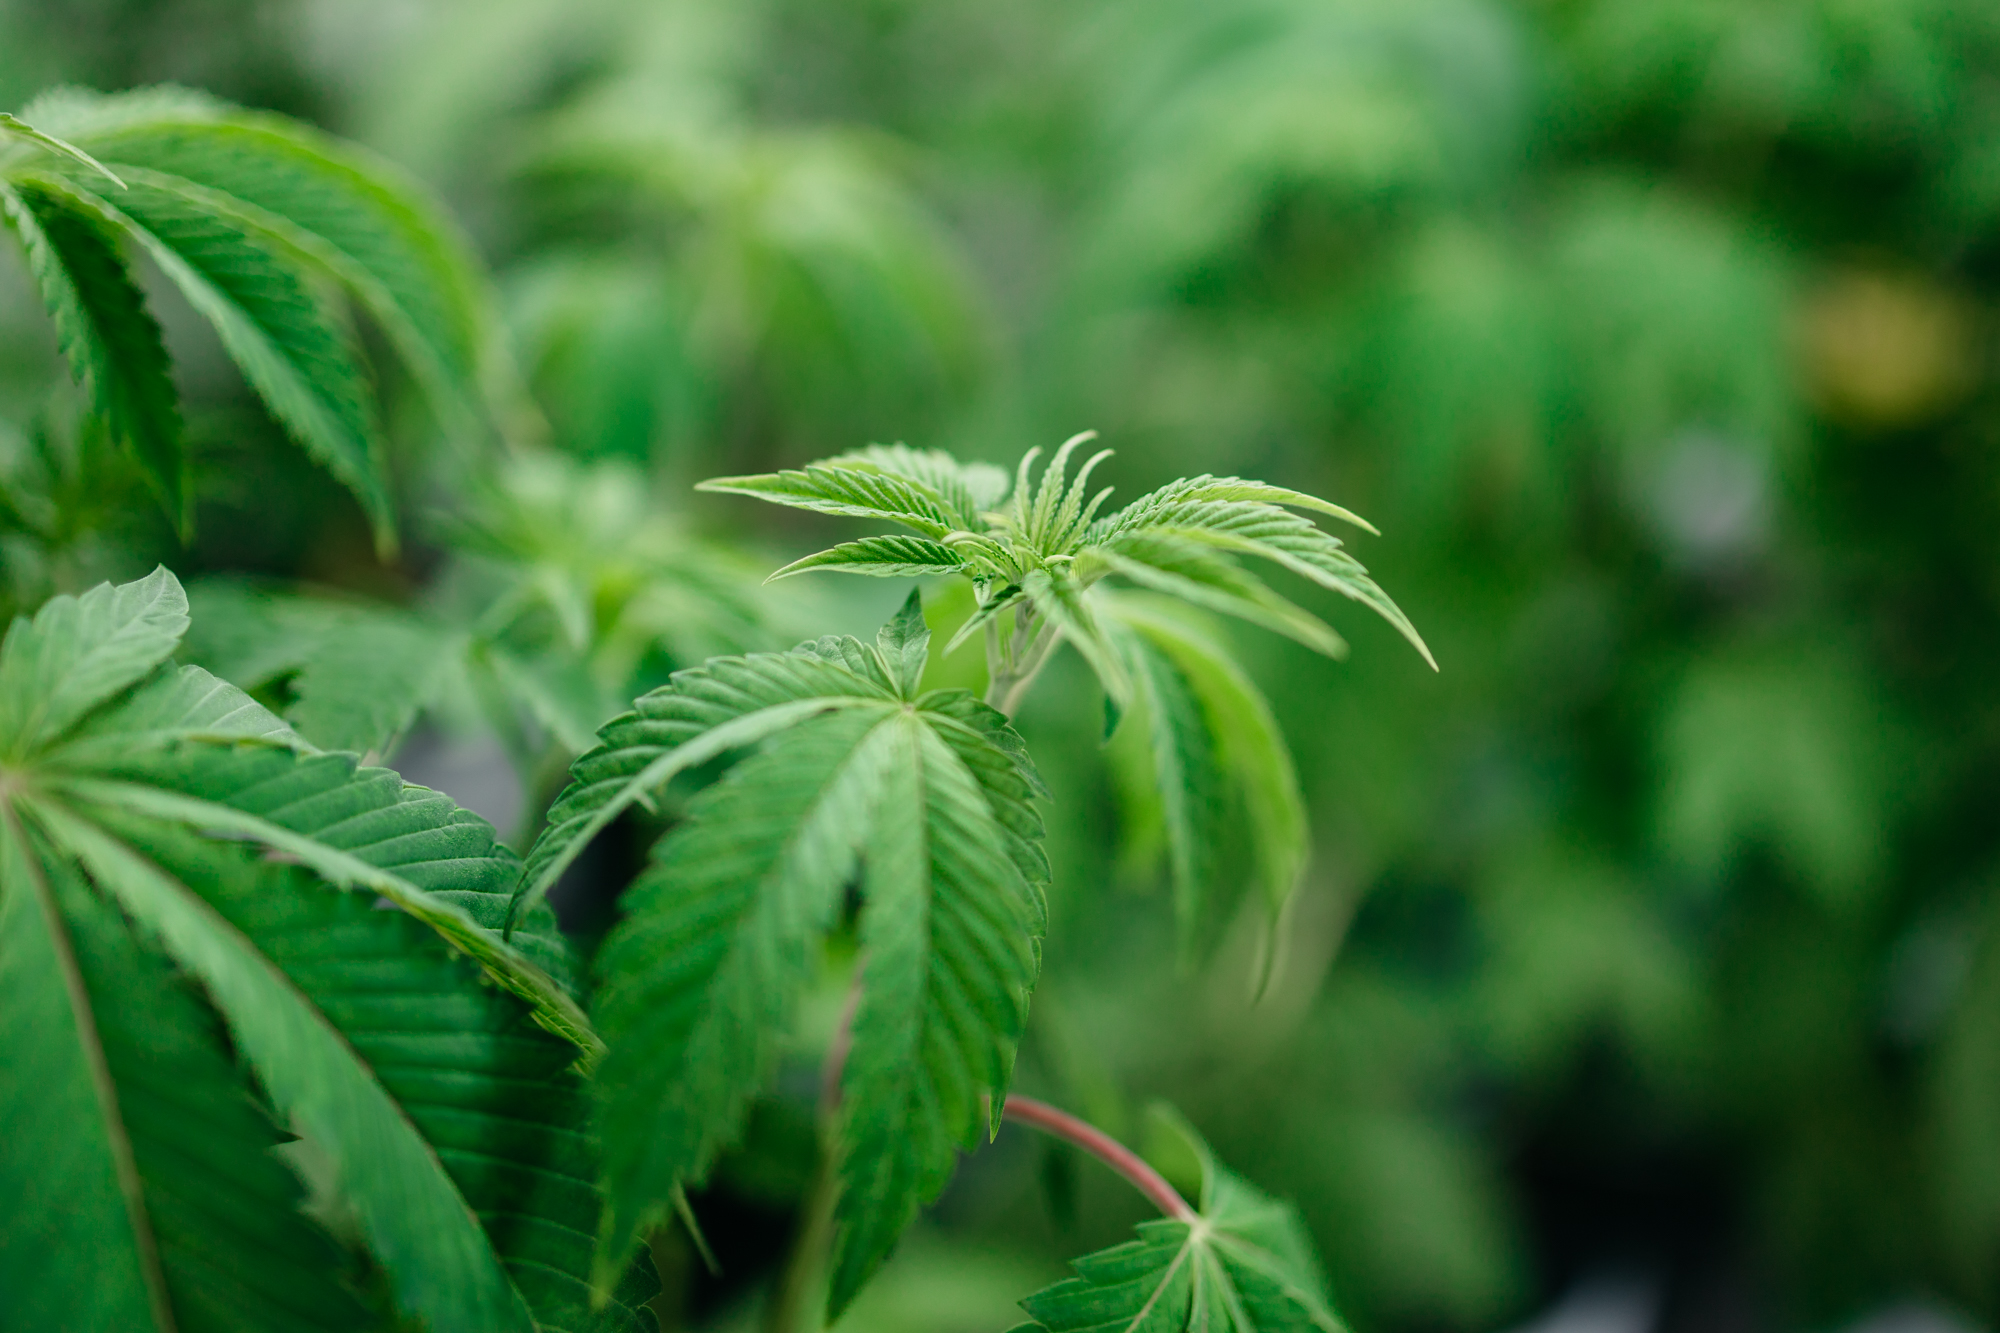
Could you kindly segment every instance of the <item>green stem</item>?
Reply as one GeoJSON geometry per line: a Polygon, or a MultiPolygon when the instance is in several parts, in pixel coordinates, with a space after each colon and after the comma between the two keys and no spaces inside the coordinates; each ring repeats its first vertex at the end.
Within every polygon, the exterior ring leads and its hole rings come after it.
{"type": "Polygon", "coordinates": [[[821,1125],[818,1161],[806,1198],[794,1242],[763,1322],[764,1333],[817,1333],[824,1326],[820,1316],[824,1298],[824,1268],[832,1246],[838,1190],[837,1154],[830,1122],[821,1125]]]}
{"type": "Polygon", "coordinates": [[[862,996],[866,957],[858,957],[843,1011],[822,1061],[817,1125],[818,1153],[814,1174],[804,1201],[798,1229],[764,1321],[764,1333],[817,1333],[823,1326],[818,1314],[823,1302],[825,1267],[832,1247],[839,1190],[838,1121],[841,1076],[851,1046],[853,1022],[862,996]]]}
{"type": "Polygon", "coordinates": [[[989,622],[987,640],[989,680],[984,702],[1012,718],[1027,691],[1060,643],[1060,633],[1052,625],[1036,623],[1032,614],[1023,604],[1015,610],[1016,621],[1011,644],[1004,643],[996,622],[989,622]]]}
{"type": "Polygon", "coordinates": [[[1015,714],[1027,691],[1048,661],[1061,640],[1060,632],[1054,626],[1044,626],[1017,670],[1015,676],[994,706],[1011,718],[1015,714]]]}

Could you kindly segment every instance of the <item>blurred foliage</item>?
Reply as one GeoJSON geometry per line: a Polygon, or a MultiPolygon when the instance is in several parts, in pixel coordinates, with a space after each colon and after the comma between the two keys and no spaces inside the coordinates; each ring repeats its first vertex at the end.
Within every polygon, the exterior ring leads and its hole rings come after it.
{"type": "MultiPolygon", "coordinates": [[[[1055,923],[1022,1082],[1110,1120],[1124,1097],[1171,1096],[1244,1175],[1292,1196],[1327,1257],[1340,1307],[1363,1330],[1494,1327],[1594,1266],[1632,1262],[1664,1276],[1670,1325],[1717,1327],[1706,1292],[1731,1291],[1748,1326],[1819,1326],[1915,1292],[2000,1318],[1999,697],[2000,417],[1992,345],[2000,231],[2000,9],[1945,0],[1091,0],[1087,3],[342,0],[0,3],[0,106],[16,108],[61,77],[109,88],[170,77],[355,135],[446,192],[489,259],[551,453],[479,482],[455,468],[391,356],[375,357],[404,512],[439,511],[384,565],[358,507],[287,454],[201,330],[163,310],[185,393],[198,534],[185,554],[78,411],[26,277],[0,264],[0,541],[8,609],[170,556],[178,569],[310,583],[467,633],[495,605],[494,642],[540,652],[612,695],[734,632],[755,603],[693,552],[744,510],[678,496],[695,476],[765,470],[896,438],[1001,460],[1089,425],[1120,451],[1121,481],[1230,471],[1341,498],[1396,538],[1363,554],[1437,650],[1441,674],[1414,673],[1388,632],[1353,619],[1354,659],[1339,667],[1265,634],[1240,641],[1295,753],[1316,843],[1276,976],[1254,1006],[1255,919],[1219,931],[1208,967],[1178,971],[1156,861],[1119,844],[1111,765],[1092,745],[1099,699],[1080,663],[1063,659],[1022,722],[1050,781],[1055,923]]],[[[1126,1235],[1136,1207],[1083,1165],[1072,1209],[1045,1205],[1031,1147],[1010,1137],[970,1167],[881,1287],[879,1326],[955,1327],[937,1274],[960,1270],[971,1316],[993,1278],[1126,1235]]],[[[672,1256],[688,1328],[739,1318],[762,1272],[738,1264],[713,1281],[672,1256]]],[[[725,1171],[704,1208],[719,1240],[787,1217],[725,1171]]],[[[762,517],[798,541],[857,535],[819,518],[762,517]]],[[[745,1163],[784,1154],[753,1129],[745,1163]]]]}

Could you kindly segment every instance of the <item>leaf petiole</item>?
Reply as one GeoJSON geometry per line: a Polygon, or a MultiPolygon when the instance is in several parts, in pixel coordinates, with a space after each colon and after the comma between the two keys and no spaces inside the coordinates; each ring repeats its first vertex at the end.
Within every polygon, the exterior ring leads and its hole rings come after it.
{"type": "Polygon", "coordinates": [[[1192,1223],[1198,1221],[1198,1214],[1170,1183],[1136,1153],[1092,1125],[1049,1104],[1019,1095],[1009,1095],[1004,1104],[1004,1119],[1041,1129],[1095,1156],[1143,1194],[1171,1220],[1192,1223]]]}

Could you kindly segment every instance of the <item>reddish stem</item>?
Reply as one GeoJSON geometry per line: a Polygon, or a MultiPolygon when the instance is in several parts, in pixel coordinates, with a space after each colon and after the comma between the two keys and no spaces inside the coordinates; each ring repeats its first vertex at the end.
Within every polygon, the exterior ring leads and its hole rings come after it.
{"type": "Polygon", "coordinates": [[[1168,1217],[1181,1222],[1194,1222],[1198,1215],[1173,1186],[1138,1155],[1092,1125],[1049,1104],[1019,1095],[1009,1095],[1004,1105],[1004,1118],[1039,1128],[1094,1155],[1142,1193],[1168,1217]]]}
{"type": "Polygon", "coordinates": [[[829,1043],[821,1068],[820,1105],[823,1112],[831,1113],[838,1106],[841,1095],[841,1081],[852,1044],[852,1030],[864,989],[865,959],[857,959],[853,976],[836,1029],[829,1043]]]}

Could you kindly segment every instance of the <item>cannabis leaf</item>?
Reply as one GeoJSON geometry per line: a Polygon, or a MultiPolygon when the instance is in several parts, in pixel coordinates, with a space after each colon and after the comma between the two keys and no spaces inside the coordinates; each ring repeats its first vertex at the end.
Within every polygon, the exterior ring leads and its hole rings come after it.
{"type": "Polygon", "coordinates": [[[603,729],[601,745],[578,760],[522,875],[520,901],[532,904],[592,836],[620,812],[700,764],[737,759],[654,849],[652,866],[624,896],[627,914],[597,956],[597,1018],[609,1049],[597,1072],[610,1207],[603,1256],[614,1270],[641,1230],[663,1215],[674,1186],[702,1177],[718,1148],[737,1132],[797,996],[812,972],[815,943],[836,923],[850,885],[861,890],[862,996],[844,1074],[839,1143],[843,1189],[830,1304],[836,1314],[884,1259],[918,1207],[941,1191],[957,1149],[973,1147],[1002,1100],[1038,966],[1048,866],[1039,848],[1041,822],[1030,802],[1039,782],[1006,719],[962,691],[917,692],[930,635],[915,595],[871,644],[829,636],[786,653],[723,658],[677,676],[603,729]]]}
{"type": "Polygon", "coordinates": [[[1034,1319],[1014,1333],[1333,1333],[1344,1328],[1325,1303],[1325,1283],[1296,1210],[1262,1193],[1218,1164],[1193,1130],[1180,1121],[1175,1126],[1199,1160],[1202,1181],[1200,1210],[1193,1218],[1172,1218],[1139,1223],[1137,1239],[1073,1261],[1078,1275],[1025,1299],[1021,1304],[1034,1319]]]}
{"type": "Polygon", "coordinates": [[[52,600],[31,620],[16,620],[0,649],[0,997],[13,1021],[0,1036],[8,1069],[34,1072],[0,1087],[0,1185],[12,1199],[61,1201],[0,1216],[6,1289],[52,1327],[349,1327],[363,1318],[340,1295],[331,1241],[297,1214],[298,1183],[268,1152],[286,1124],[303,1137],[293,1160],[320,1185],[381,1272],[396,1309],[439,1328],[638,1327],[623,1306],[593,1316],[586,1277],[598,1204],[575,1042],[591,1040],[580,1015],[544,973],[479,922],[500,917],[516,864],[483,824],[438,796],[306,745],[251,699],[201,670],[168,662],[187,623],[186,598],[162,569],[143,581],[52,600]],[[378,894],[406,910],[377,911],[378,894]]]}
{"type": "Polygon", "coordinates": [[[551,455],[523,452],[477,489],[470,505],[438,525],[454,556],[423,603],[408,608],[305,588],[224,578],[199,581],[188,590],[198,615],[182,655],[251,690],[288,695],[283,715],[307,739],[323,747],[387,754],[422,711],[474,697],[525,773],[540,761],[548,737],[574,755],[593,746],[597,727],[630,699],[640,667],[656,670],[661,655],[682,664],[767,639],[754,598],[756,579],[740,558],[686,536],[648,504],[644,482],[617,462],[582,465],[551,455]]]}
{"type": "MultiPolygon", "coordinates": [[[[1231,657],[1218,648],[1218,628],[1175,600],[1152,594],[1123,592],[1102,597],[1104,621],[1128,664],[1145,719],[1148,767],[1127,795],[1156,811],[1167,854],[1183,957],[1192,958],[1203,938],[1213,938],[1218,893],[1231,878],[1254,885],[1263,903],[1269,928],[1275,930],[1303,872],[1309,849],[1309,826],[1292,759],[1266,700],[1231,657]],[[1224,873],[1221,862],[1232,806],[1240,808],[1250,860],[1247,876],[1224,873]]],[[[1264,966],[1274,959],[1273,941],[1266,940],[1264,966]]]]}
{"type": "Polygon", "coordinates": [[[976,632],[988,632],[1009,678],[1029,679],[1060,641],[1071,642],[1090,664],[1118,711],[1131,698],[1132,679],[1087,593],[1110,576],[1275,630],[1330,656],[1344,655],[1345,643],[1327,625],[1272,590],[1238,561],[1245,555],[1270,562],[1376,610],[1436,666],[1408,618],[1335,538],[1291,509],[1316,511],[1374,531],[1352,513],[1317,497],[1253,481],[1205,476],[1175,482],[1100,518],[1110,487],[1090,495],[1088,477],[1110,451],[1097,452],[1069,479],[1070,456],[1095,433],[1086,431],[1063,444],[1034,486],[1029,483],[1039,448],[1023,457],[1010,492],[997,468],[959,463],[943,452],[874,446],[793,471],[710,480],[699,489],[746,495],[793,507],[893,522],[915,531],[917,537],[886,536],[848,542],[793,562],[773,577],[820,569],[883,576],[959,573],[973,581],[978,608],[946,651],[976,632]],[[1011,612],[1011,634],[1001,636],[1002,617],[1011,612]]]}
{"type": "Polygon", "coordinates": [[[160,335],[131,272],[127,247],[143,251],[213,325],[246,377],[293,436],[361,501],[384,548],[395,543],[394,519],[372,393],[340,314],[322,295],[327,287],[344,290],[369,311],[416,373],[448,428],[461,434],[479,419],[486,351],[486,293],[468,249],[445,219],[389,167],[279,117],[250,113],[181,89],[153,89],[109,97],[66,89],[43,96],[0,135],[0,212],[21,241],[70,363],[95,409],[130,450],[184,534],[191,518],[178,408],[160,335]]]}
{"type": "Polygon", "coordinates": [[[399,608],[347,598],[290,594],[238,580],[209,580],[191,584],[189,594],[195,621],[183,654],[219,675],[253,689],[285,681],[290,699],[285,718],[305,739],[326,748],[388,754],[419,713],[462,676],[467,636],[399,608]]]}

